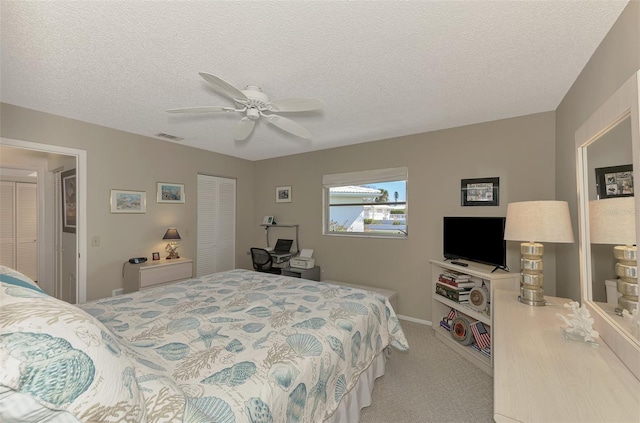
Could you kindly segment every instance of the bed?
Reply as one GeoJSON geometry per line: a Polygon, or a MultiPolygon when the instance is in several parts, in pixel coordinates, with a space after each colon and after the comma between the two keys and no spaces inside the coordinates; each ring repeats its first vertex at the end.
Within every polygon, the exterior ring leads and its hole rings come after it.
{"type": "Polygon", "coordinates": [[[22,276],[0,275],[0,421],[26,421],[36,414],[41,421],[70,422],[84,421],[264,423],[275,422],[353,422],[362,406],[366,406],[374,379],[384,373],[385,352],[390,346],[407,351],[408,344],[394,311],[385,297],[370,291],[289,277],[236,269],[125,295],[85,303],[76,307],[50,297],[28,282],[16,283],[22,276]],[[7,406],[18,402],[24,405],[18,409],[7,406]]]}

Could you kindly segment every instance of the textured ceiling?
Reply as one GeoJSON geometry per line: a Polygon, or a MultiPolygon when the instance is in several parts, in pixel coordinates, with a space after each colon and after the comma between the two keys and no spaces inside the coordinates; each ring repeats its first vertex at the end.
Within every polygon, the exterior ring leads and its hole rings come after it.
{"type": "Polygon", "coordinates": [[[626,5],[628,1],[426,1],[224,2],[96,1],[14,2],[3,0],[0,4],[0,101],[147,136],[164,133],[184,138],[179,143],[251,160],[256,160],[554,110],[626,5]],[[321,99],[325,105],[323,112],[284,113],[314,134],[311,140],[298,139],[261,120],[250,137],[241,143],[233,140],[233,132],[241,113],[178,115],[166,113],[167,109],[192,106],[234,106],[231,101],[212,90],[198,75],[200,71],[214,74],[240,89],[256,84],[272,99],[305,97],[321,99]]]}

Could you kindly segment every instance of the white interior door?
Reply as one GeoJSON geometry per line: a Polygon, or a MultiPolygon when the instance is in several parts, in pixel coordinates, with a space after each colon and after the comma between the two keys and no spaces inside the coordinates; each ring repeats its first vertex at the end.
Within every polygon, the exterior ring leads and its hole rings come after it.
{"type": "Polygon", "coordinates": [[[197,236],[197,260],[196,277],[235,268],[236,179],[232,179],[205,175],[198,175],[197,236]]]}
{"type": "Polygon", "coordinates": [[[0,181],[0,264],[8,267],[15,268],[15,182],[0,181]]]}
{"type": "Polygon", "coordinates": [[[38,282],[38,207],[37,184],[8,181],[0,181],[0,264],[15,269],[38,282]]]}
{"type": "Polygon", "coordinates": [[[16,269],[37,282],[38,279],[38,214],[37,185],[32,183],[25,183],[17,182],[16,187],[16,269]]]}

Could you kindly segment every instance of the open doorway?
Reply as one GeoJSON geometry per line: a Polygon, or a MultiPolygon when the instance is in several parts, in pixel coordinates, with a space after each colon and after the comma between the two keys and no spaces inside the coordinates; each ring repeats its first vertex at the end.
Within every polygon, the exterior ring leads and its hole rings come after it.
{"type": "Polygon", "coordinates": [[[0,138],[0,167],[6,169],[23,169],[36,173],[35,182],[37,186],[37,267],[38,283],[46,292],[63,300],[73,303],[86,301],[86,151],[11,139],[0,138]],[[75,209],[74,233],[62,230],[63,201],[60,180],[62,171],[75,170],[75,187],[77,191],[75,209]]]}

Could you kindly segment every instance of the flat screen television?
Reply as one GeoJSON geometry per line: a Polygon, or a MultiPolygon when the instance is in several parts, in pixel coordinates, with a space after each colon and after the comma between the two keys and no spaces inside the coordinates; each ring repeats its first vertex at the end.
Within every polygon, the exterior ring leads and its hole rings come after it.
{"type": "Polygon", "coordinates": [[[502,269],[508,270],[506,263],[506,243],[504,239],[505,217],[443,217],[443,250],[445,259],[456,260],[465,260],[494,266],[502,269]]]}

